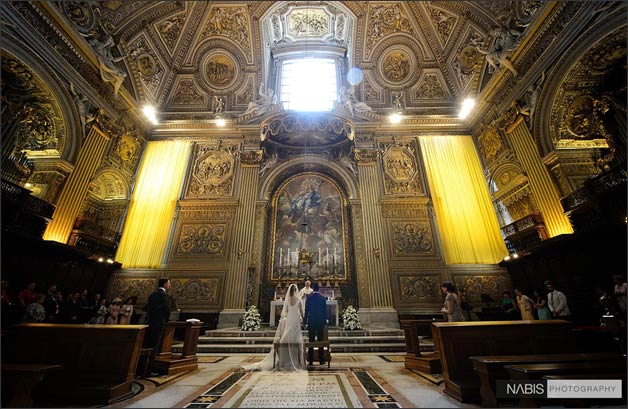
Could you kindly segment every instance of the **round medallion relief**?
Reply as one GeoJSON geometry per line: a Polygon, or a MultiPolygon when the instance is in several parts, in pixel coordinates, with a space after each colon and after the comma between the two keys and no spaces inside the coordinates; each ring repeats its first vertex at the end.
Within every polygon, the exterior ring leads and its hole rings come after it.
{"type": "Polygon", "coordinates": [[[138,69],[143,76],[148,77],[154,75],[157,71],[157,65],[154,58],[149,54],[143,54],[138,57],[137,61],[138,69]]]}
{"type": "Polygon", "coordinates": [[[407,80],[410,75],[412,63],[412,60],[408,53],[402,50],[393,50],[384,55],[381,61],[380,70],[382,77],[388,81],[395,83],[399,83],[407,80]]]}
{"type": "Polygon", "coordinates": [[[478,58],[479,54],[477,50],[474,46],[468,45],[461,49],[457,57],[460,66],[463,72],[469,72],[473,70],[476,66],[478,62],[478,58]]]}
{"type": "Polygon", "coordinates": [[[204,71],[208,83],[215,88],[225,88],[231,85],[236,77],[236,64],[230,57],[224,54],[218,53],[209,57],[204,71]]]}

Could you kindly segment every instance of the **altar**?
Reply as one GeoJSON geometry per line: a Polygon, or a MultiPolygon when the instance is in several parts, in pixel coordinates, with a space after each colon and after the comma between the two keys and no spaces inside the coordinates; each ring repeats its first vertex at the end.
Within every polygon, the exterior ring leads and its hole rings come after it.
{"type": "MultiPolygon", "coordinates": [[[[326,303],[327,307],[327,318],[330,326],[339,326],[339,320],[338,301],[334,299],[327,299],[326,303]],[[330,318],[334,315],[330,314],[330,309],[335,316],[335,320],[333,323],[330,318]]],[[[273,300],[270,304],[270,327],[276,327],[276,316],[277,312],[276,307],[283,308],[284,300],[273,300]]]]}

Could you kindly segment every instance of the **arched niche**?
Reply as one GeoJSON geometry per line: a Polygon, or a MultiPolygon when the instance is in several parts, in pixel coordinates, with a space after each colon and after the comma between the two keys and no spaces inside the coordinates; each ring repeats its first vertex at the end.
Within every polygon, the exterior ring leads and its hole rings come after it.
{"type": "MultiPolygon", "coordinates": [[[[8,69],[17,72],[17,83],[13,84],[14,90],[18,95],[13,104],[22,105],[18,108],[17,116],[6,122],[3,113],[3,127],[5,132],[15,132],[14,136],[19,139],[21,133],[33,140],[25,146],[29,158],[36,159],[42,157],[49,157],[58,158],[73,162],[78,152],[83,131],[80,127],[80,122],[76,108],[67,89],[67,85],[47,63],[34,53],[30,52],[18,39],[8,40],[3,42],[2,54],[3,78],[3,94],[7,98],[11,87],[4,81],[9,79],[4,71],[8,69]],[[30,132],[31,128],[37,130],[39,137],[30,132]],[[28,76],[27,83],[20,84],[20,75],[24,81],[28,76]]],[[[12,144],[14,146],[22,141],[14,140],[12,144]]],[[[3,135],[3,144],[6,136],[3,135]]]]}
{"type": "MultiPolygon", "coordinates": [[[[578,38],[559,61],[555,65],[556,71],[551,74],[551,79],[542,90],[536,112],[540,113],[534,118],[533,135],[537,136],[542,156],[558,148],[575,149],[606,148],[603,138],[593,132],[581,132],[576,129],[575,133],[569,130],[570,111],[586,117],[591,111],[587,105],[580,103],[584,98],[601,96],[609,76],[616,77],[616,67],[619,66],[625,81],[626,39],[626,29],[625,14],[616,12],[616,15],[591,27],[578,38]],[[583,109],[578,109],[579,104],[583,109]]],[[[582,119],[573,122],[583,124],[582,119]]],[[[622,98],[625,100],[625,92],[622,98]]]]}

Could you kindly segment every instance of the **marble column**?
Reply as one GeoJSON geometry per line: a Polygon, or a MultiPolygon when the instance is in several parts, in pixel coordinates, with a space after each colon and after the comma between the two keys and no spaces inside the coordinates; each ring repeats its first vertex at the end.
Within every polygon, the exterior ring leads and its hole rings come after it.
{"type": "Polygon", "coordinates": [[[69,237],[76,219],[79,214],[87,193],[88,186],[95,172],[99,167],[111,136],[104,134],[97,126],[92,126],[90,131],[83,144],[79,152],[74,169],[68,177],[60,193],[56,204],[56,208],[51,221],[48,225],[43,237],[46,240],[51,240],[63,243],[67,243],[69,237]]]}
{"type": "Polygon", "coordinates": [[[534,139],[531,134],[522,117],[519,115],[511,125],[506,128],[506,132],[510,140],[516,155],[528,177],[531,192],[538,207],[543,217],[546,229],[550,238],[562,234],[574,233],[568,218],[564,215],[557,187],[553,182],[550,174],[541,157],[534,139]]]}
{"type": "Polygon", "coordinates": [[[256,201],[259,172],[259,163],[247,161],[242,161],[238,199],[238,206],[232,229],[232,237],[229,255],[229,269],[226,281],[223,309],[219,317],[218,328],[227,328],[236,327],[245,310],[248,272],[248,267],[253,260],[251,256],[254,248],[254,233],[256,214],[256,201]]]}
{"type": "Polygon", "coordinates": [[[393,301],[390,277],[390,273],[388,269],[388,244],[386,234],[386,226],[379,204],[382,194],[382,182],[379,170],[376,151],[361,151],[355,153],[358,164],[358,176],[362,207],[362,211],[364,246],[364,253],[356,256],[364,258],[365,275],[357,277],[360,289],[363,279],[368,287],[368,307],[361,306],[358,312],[362,324],[368,326],[373,324],[390,327],[399,328],[398,316],[396,311],[393,307],[393,301]]]}

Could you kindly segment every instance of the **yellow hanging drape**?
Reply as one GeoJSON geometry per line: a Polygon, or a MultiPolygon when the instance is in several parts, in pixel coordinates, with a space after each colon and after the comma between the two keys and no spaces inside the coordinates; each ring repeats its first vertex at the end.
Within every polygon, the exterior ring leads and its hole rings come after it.
{"type": "Polygon", "coordinates": [[[419,138],[423,159],[425,164],[437,222],[442,242],[446,264],[491,264],[499,262],[508,253],[501,235],[497,219],[491,201],[487,185],[473,141],[470,136],[423,136],[419,138]]]}
{"type": "Polygon", "coordinates": [[[122,264],[124,268],[157,268],[161,265],[183,179],[191,145],[187,142],[177,141],[154,141],[147,144],[130,204],[121,239],[115,259],[122,264]]]}

